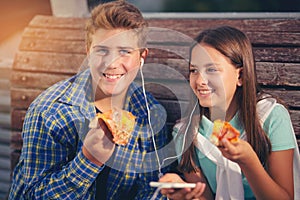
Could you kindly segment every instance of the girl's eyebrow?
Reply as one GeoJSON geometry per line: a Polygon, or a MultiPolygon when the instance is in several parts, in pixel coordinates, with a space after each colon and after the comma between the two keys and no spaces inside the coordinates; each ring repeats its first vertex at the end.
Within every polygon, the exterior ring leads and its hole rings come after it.
{"type": "MultiPolygon", "coordinates": [[[[207,63],[203,65],[202,66],[206,68],[209,67],[214,66],[218,66],[221,64],[215,63],[207,63]]],[[[190,66],[193,67],[200,67],[196,64],[190,63],[190,66]]]]}

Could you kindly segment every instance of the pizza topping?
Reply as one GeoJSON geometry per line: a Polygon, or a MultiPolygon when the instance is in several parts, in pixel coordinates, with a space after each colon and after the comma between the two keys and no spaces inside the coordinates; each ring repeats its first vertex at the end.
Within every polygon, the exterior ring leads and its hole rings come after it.
{"type": "Polygon", "coordinates": [[[104,113],[99,113],[97,114],[97,118],[103,120],[110,131],[113,137],[113,142],[120,145],[125,145],[127,144],[132,132],[133,132],[135,124],[135,118],[136,118],[132,113],[125,110],[118,109],[114,109],[104,113]]]}
{"type": "Polygon", "coordinates": [[[240,134],[239,131],[232,127],[230,123],[225,121],[219,120],[215,120],[214,122],[213,131],[211,136],[210,141],[217,146],[223,146],[221,141],[224,137],[225,138],[231,142],[236,142],[238,139],[240,134]]]}

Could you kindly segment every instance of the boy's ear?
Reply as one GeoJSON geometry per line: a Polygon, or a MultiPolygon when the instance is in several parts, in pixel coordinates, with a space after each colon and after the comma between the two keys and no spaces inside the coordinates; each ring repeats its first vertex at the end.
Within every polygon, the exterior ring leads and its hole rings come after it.
{"type": "Polygon", "coordinates": [[[140,66],[142,67],[148,54],[148,49],[146,48],[142,51],[144,52],[141,52],[140,57],[141,55],[140,66]]]}
{"type": "Polygon", "coordinates": [[[86,48],[86,54],[89,55],[90,51],[88,47],[89,46],[84,47],[86,48]]]}

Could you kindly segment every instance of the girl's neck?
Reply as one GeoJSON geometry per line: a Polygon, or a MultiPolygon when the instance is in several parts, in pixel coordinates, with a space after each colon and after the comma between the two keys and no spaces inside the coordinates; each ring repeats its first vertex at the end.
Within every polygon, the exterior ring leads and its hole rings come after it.
{"type": "Polygon", "coordinates": [[[229,106],[226,108],[225,106],[221,107],[222,106],[218,107],[217,106],[210,108],[210,113],[211,121],[215,121],[216,119],[220,119],[226,121],[230,121],[235,115],[237,111],[237,103],[235,97],[231,102],[229,106]]]}

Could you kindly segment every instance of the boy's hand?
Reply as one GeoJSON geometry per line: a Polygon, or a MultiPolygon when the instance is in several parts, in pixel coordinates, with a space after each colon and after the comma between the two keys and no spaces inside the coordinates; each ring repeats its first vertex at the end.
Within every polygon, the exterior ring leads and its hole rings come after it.
{"type": "Polygon", "coordinates": [[[110,132],[102,120],[99,120],[98,122],[100,126],[91,129],[87,134],[84,140],[83,149],[83,154],[91,161],[99,166],[102,166],[111,156],[114,150],[115,146],[115,145],[112,141],[112,136],[110,132]]]}

